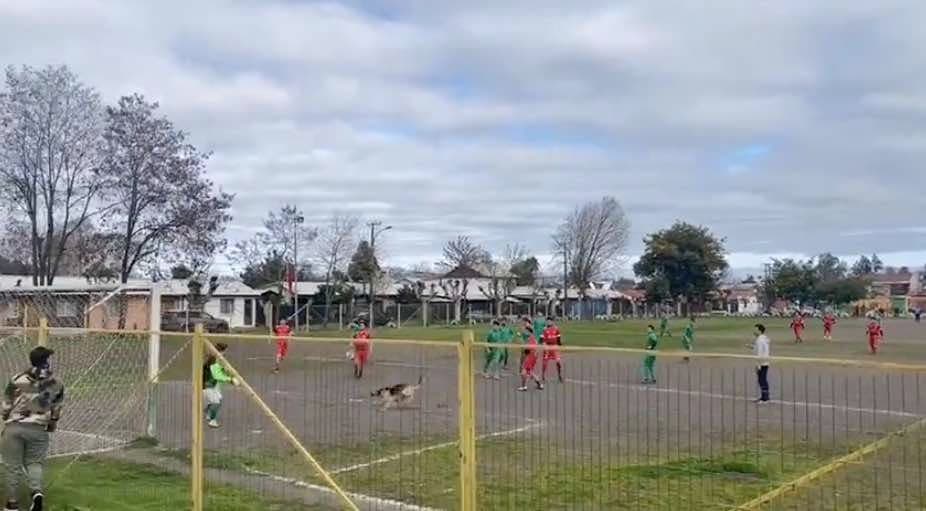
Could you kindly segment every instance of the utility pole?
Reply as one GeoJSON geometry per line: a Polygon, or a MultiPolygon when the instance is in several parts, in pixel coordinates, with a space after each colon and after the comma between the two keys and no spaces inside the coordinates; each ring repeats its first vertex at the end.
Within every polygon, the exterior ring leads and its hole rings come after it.
{"type": "Polygon", "coordinates": [[[294,331],[298,331],[299,323],[299,305],[298,282],[299,277],[298,262],[298,227],[304,223],[304,216],[297,214],[293,220],[293,282],[294,304],[294,331]]]}
{"type": "Polygon", "coordinates": [[[375,260],[375,242],[378,235],[388,230],[392,229],[392,225],[377,229],[382,225],[382,221],[372,221],[367,224],[370,228],[370,255],[371,259],[370,263],[369,288],[369,328],[372,329],[375,327],[374,314],[374,308],[375,298],[374,285],[376,268],[374,264],[375,260]]]}
{"type": "Polygon", "coordinates": [[[568,319],[568,254],[568,247],[564,242],[563,251],[564,258],[563,262],[563,319],[566,320],[568,319]]]}

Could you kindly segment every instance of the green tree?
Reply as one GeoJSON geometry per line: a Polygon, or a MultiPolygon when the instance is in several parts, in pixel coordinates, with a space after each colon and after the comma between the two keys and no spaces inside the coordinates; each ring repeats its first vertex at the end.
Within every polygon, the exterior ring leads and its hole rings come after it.
{"type": "Polygon", "coordinates": [[[183,279],[183,280],[191,278],[195,274],[190,268],[185,265],[181,263],[174,266],[170,269],[172,279],[183,279]]]}
{"type": "Polygon", "coordinates": [[[669,228],[649,235],[644,239],[645,247],[644,254],[634,266],[635,273],[642,279],[647,292],[660,299],[683,297],[689,302],[702,303],[706,294],[716,289],[718,282],[728,267],[725,257],[724,240],[713,235],[708,228],[679,221],[669,228]]]}
{"type": "Polygon", "coordinates": [[[368,241],[364,240],[359,242],[357,248],[351,257],[348,267],[347,274],[352,281],[357,282],[368,282],[372,276],[378,274],[381,270],[379,263],[368,241]]]}
{"type": "MultiPolygon", "coordinates": [[[[239,278],[248,286],[257,289],[264,288],[276,284],[281,285],[286,278],[286,272],[289,267],[289,263],[280,252],[270,250],[263,257],[254,262],[247,264],[239,274],[239,278]]],[[[299,268],[296,275],[296,280],[303,281],[313,279],[311,265],[302,264],[299,268]]]]}
{"type": "Polygon", "coordinates": [[[818,256],[816,262],[816,270],[817,278],[822,282],[829,282],[841,280],[845,278],[848,272],[848,266],[837,257],[827,252],[818,256]]]}
{"type": "Polygon", "coordinates": [[[851,272],[856,277],[868,275],[873,273],[872,262],[867,256],[863,255],[853,264],[851,272]]]}
{"type": "Polygon", "coordinates": [[[820,283],[817,289],[817,298],[822,302],[837,306],[844,305],[864,298],[867,296],[870,283],[866,278],[846,278],[843,279],[820,283]]]}
{"type": "Polygon", "coordinates": [[[877,273],[881,272],[884,268],[884,264],[876,254],[871,255],[871,269],[873,273],[877,273]]]}
{"type": "Polygon", "coordinates": [[[539,271],[539,263],[536,257],[532,256],[528,258],[517,262],[512,265],[510,271],[514,277],[518,286],[533,286],[536,281],[537,275],[539,271]]]}
{"type": "Polygon", "coordinates": [[[772,295],[776,298],[783,298],[797,303],[804,304],[815,302],[817,285],[819,281],[817,269],[812,260],[804,261],[789,259],[773,259],[770,272],[770,280],[767,284],[770,288],[772,295]]]}

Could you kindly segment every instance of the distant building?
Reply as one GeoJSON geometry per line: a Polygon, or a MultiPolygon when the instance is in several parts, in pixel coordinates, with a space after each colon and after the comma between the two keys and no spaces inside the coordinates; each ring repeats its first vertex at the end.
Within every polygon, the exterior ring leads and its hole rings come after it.
{"type": "Polygon", "coordinates": [[[899,272],[890,274],[885,273],[874,274],[870,276],[872,282],[870,287],[871,303],[876,303],[890,315],[899,316],[908,315],[909,311],[926,305],[926,297],[923,292],[923,274],[919,272],[899,272]]]}

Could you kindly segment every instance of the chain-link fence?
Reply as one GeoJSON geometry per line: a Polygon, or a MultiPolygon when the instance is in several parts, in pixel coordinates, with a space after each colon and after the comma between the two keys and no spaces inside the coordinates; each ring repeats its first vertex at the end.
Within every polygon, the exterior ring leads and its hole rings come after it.
{"type": "MultiPolygon", "coordinates": [[[[439,330],[463,340],[389,339],[374,332],[371,350],[360,358],[349,332],[325,331],[321,337],[280,339],[269,335],[167,333],[149,329],[159,307],[158,297],[144,290],[87,289],[68,293],[1,291],[0,368],[5,379],[29,370],[28,353],[38,344],[54,349],[52,370],[67,388],[64,412],[52,440],[45,481],[51,508],[64,503],[77,509],[333,509],[728,509],[924,509],[923,450],[926,421],[923,366],[853,361],[774,358],[769,370],[770,400],[759,403],[755,361],[748,356],[709,353],[683,354],[600,347],[566,346],[530,353],[520,344],[501,346],[473,342],[469,331],[439,330]],[[361,377],[354,371],[361,358],[366,362],[361,377]]],[[[409,326],[424,314],[397,306],[382,311],[409,326]]],[[[431,321],[439,311],[454,314],[452,304],[435,303],[428,310],[431,321]]]]}

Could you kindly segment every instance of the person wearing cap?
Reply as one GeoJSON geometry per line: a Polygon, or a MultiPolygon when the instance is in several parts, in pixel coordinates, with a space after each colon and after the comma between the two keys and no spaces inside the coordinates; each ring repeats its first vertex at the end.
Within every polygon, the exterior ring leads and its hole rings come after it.
{"type": "Polygon", "coordinates": [[[43,485],[43,470],[49,447],[49,434],[55,431],[64,400],[64,385],[52,375],[50,357],[54,354],[53,350],[40,346],[30,351],[29,358],[31,367],[13,377],[5,388],[2,407],[2,416],[4,427],[0,444],[0,455],[6,468],[6,510],[20,510],[18,501],[21,479],[25,476],[30,492],[30,511],[42,511],[44,502],[43,485]]]}

